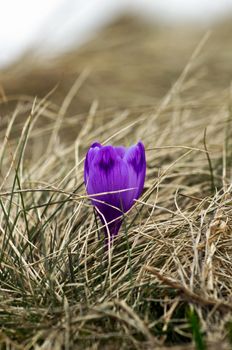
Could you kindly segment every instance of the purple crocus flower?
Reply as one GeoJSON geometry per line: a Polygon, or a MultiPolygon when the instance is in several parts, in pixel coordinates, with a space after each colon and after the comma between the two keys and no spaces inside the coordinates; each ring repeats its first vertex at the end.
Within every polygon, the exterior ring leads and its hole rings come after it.
{"type": "MultiPolygon", "coordinates": [[[[87,192],[91,197],[92,203],[96,208],[101,220],[104,225],[107,225],[111,239],[118,233],[122,222],[122,215],[130,209],[134,203],[134,200],[138,199],[142,192],[144,186],[146,167],[145,149],[142,142],[137,142],[139,143],[128,148],[123,147],[103,146],[99,143],[93,143],[89,149],[86,156],[84,170],[84,179],[87,192]]],[[[105,229],[105,235],[107,241],[107,229],[105,229]]]]}

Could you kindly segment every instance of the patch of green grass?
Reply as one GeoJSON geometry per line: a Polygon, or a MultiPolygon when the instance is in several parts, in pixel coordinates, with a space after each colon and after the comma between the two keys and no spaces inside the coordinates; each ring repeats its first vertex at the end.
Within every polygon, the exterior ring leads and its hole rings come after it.
{"type": "Polygon", "coordinates": [[[193,337],[193,340],[195,344],[196,350],[206,350],[206,345],[201,327],[201,324],[198,316],[194,309],[190,309],[188,312],[188,316],[189,322],[191,329],[193,337]]]}

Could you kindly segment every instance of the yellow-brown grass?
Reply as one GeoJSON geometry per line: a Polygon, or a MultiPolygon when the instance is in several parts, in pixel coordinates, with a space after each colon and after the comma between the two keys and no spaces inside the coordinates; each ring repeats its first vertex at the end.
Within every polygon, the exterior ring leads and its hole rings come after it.
{"type": "Polygon", "coordinates": [[[70,53],[61,59],[43,64],[27,64],[31,59],[25,57],[22,62],[1,74],[1,131],[0,236],[1,292],[0,301],[1,323],[0,343],[2,348],[17,349],[148,349],[165,349],[168,345],[175,349],[204,349],[207,343],[209,349],[229,349],[232,331],[232,277],[231,183],[232,165],[231,65],[232,51],[228,36],[230,24],[217,27],[211,34],[198,30],[179,28],[173,30],[147,27],[129,20],[118,23],[76,53],[70,53]],[[96,219],[83,185],[83,161],[85,153],[91,143],[96,140],[106,143],[130,145],[139,139],[145,143],[147,158],[147,174],[144,194],[125,217],[124,224],[111,250],[107,254],[103,246],[100,223],[96,219]]]}

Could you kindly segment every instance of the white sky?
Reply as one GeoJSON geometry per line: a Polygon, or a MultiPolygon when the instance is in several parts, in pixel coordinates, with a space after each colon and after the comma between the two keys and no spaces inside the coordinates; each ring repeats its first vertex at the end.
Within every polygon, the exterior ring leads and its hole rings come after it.
{"type": "Polygon", "coordinates": [[[159,21],[168,23],[172,25],[181,22],[191,22],[199,24],[207,25],[213,21],[230,14],[232,19],[232,0],[0,0],[0,68],[8,64],[16,59],[28,48],[33,47],[49,54],[64,50],[73,44],[80,45],[94,34],[98,30],[121,14],[126,13],[136,14],[152,21],[159,21]]]}

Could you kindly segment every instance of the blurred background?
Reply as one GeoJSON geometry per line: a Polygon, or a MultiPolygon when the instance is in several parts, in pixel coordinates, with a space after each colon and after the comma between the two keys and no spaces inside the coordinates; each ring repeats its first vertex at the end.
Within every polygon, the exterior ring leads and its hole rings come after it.
{"type": "Polygon", "coordinates": [[[42,0],[38,1],[24,0],[8,0],[1,3],[0,20],[0,92],[2,100],[9,100],[9,96],[34,96],[43,97],[55,88],[51,98],[54,103],[61,103],[80,74],[84,75],[84,81],[69,109],[70,114],[81,113],[88,110],[94,100],[98,101],[99,109],[112,108],[135,108],[139,106],[155,106],[175,82],[189,60],[192,53],[204,35],[210,30],[211,34],[197,62],[195,78],[201,81],[195,85],[198,93],[204,92],[210,87],[216,89],[226,88],[230,84],[232,69],[232,42],[231,38],[232,22],[232,0],[213,1],[209,0],[111,0],[42,0]]]}

